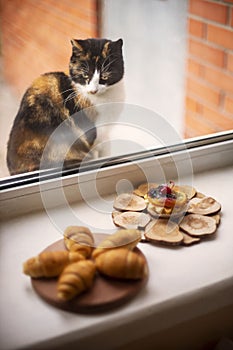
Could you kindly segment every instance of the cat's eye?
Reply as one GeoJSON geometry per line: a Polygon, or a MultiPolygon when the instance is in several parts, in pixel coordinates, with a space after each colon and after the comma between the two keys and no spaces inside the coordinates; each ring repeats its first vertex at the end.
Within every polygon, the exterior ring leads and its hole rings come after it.
{"type": "Polygon", "coordinates": [[[87,79],[89,77],[87,73],[83,73],[82,75],[84,79],[87,79]]]}
{"type": "Polygon", "coordinates": [[[101,76],[102,80],[107,80],[109,76],[108,74],[102,74],[101,76]]]}

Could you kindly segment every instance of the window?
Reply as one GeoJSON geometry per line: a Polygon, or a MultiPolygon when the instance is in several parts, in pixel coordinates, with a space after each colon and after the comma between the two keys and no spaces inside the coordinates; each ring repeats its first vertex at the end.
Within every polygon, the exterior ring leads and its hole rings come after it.
{"type": "MultiPolygon", "coordinates": [[[[155,153],[170,151],[175,144],[183,144],[189,147],[196,142],[201,143],[215,142],[217,138],[231,138],[233,126],[233,7],[232,1],[184,0],[149,0],[145,1],[119,0],[75,2],[71,6],[68,1],[63,0],[54,5],[52,1],[31,3],[19,3],[17,13],[13,10],[16,0],[2,4],[2,69],[4,78],[3,95],[1,102],[1,176],[5,184],[8,174],[5,162],[6,146],[11,125],[18,108],[21,96],[32,80],[40,74],[49,71],[66,70],[71,51],[70,39],[103,36],[114,40],[122,37],[124,42],[126,110],[112,132],[112,154],[107,164],[118,164],[126,159],[145,156],[148,149],[155,153]],[[161,135],[161,124],[170,129],[167,137],[161,135]],[[11,87],[12,94],[8,95],[6,87],[11,87]],[[133,126],[135,116],[138,122],[133,126]]],[[[94,168],[98,162],[92,161],[81,168],[82,170],[94,168]]],[[[39,177],[34,174],[26,174],[27,181],[32,182],[39,177]]],[[[19,177],[15,178],[13,182],[19,184],[19,177]]],[[[68,169],[65,173],[70,173],[73,169],[68,169]]]]}

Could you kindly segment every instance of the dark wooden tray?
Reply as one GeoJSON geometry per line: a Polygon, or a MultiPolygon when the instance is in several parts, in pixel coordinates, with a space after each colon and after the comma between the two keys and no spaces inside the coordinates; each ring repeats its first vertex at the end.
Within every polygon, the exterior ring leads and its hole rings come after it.
{"type": "MultiPolygon", "coordinates": [[[[61,301],[57,298],[57,278],[38,278],[40,279],[31,278],[31,282],[33,287],[40,297],[50,304],[58,308],[76,313],[89,313],[105,311],[119,306],[123,304],[136,296],[136,295],[146,284],[149,276],[147,276],[141,280],[121,280],[110,278],[108,278],[97,273],[93,287],[87,291],[70,301],[65,302],[61,301]]],[[[45,248],[45,251],[66,250],[63,239],[62,239],[45,248]]],[[[106,236],[105,234],[94,234],[95,244],[98,245],[106,236]]],[[[142,252],[137,248],[135,248],[135,252],[141,255],[146,260],[142,252]]]]}

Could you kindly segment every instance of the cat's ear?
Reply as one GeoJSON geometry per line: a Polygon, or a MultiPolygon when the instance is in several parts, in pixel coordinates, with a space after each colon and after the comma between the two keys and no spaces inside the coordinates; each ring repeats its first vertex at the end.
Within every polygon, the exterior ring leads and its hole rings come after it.
{"type": "Polygon", "coordinates": [[[116,41],[114,43],[117,48],[121,49],[123,45],[123,39],[119,38],[121,39],[119,39],[116,41]]]}
{"type": "Polygon", "coordinates": [[[82,40],[72,39],[71,40],[72,48],[80,51],[83,51],[82,42],[82,40]]]}
{"type": "Polygon", "coordinates": [[[120,37],[120,39],[111,42],[111,46],[112,50],[118,53],[120,52],[121,53],[122,51],[123,41],[120,37]]]}

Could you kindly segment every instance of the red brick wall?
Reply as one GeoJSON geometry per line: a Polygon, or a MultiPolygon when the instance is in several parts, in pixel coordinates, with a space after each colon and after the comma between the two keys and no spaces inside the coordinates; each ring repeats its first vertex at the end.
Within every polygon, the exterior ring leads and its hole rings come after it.
{"type": "Polygon", "coordinates": [[[233,0],[220,0],[216,1],[200,0],[189,0],[188,31],[188,54],[186,96],[185,131],[185,137],[193,137],[225,130],[233,129],[233,0]]]}
{"type": "Polygon", "coordinates": [[[36,77],[44,72],[63,70],[67,70],[71,51],[70,38],[80,38],[95,37],[98,35],[97,16],[97,0],[64,0],[60,1],[56,0],[1,0],[1,20],[2,42],[3,68],[3,72],[7,81],[13,86],[17,94],[20,96],[32,81],[36,77]]]}

